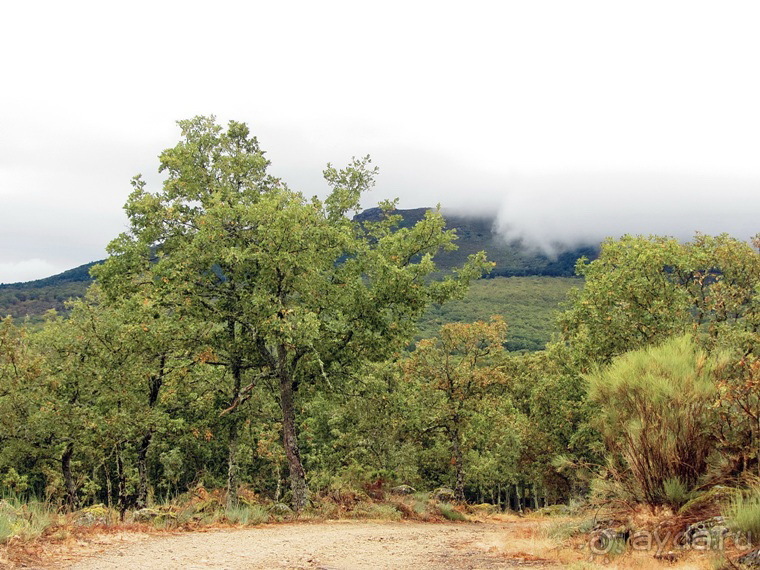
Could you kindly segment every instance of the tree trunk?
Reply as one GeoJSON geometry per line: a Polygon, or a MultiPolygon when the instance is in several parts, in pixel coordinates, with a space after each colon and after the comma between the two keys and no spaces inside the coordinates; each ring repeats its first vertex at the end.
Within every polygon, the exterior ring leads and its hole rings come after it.
{"type": "Polygon", "coordinates": [[[126,477],[120,448],[117,444],[116,453],[117,490],[118,497],[117,498],[117,503],[119,507],[120,515],[120,519],[123,523],[128,506],[128,502],[126,486],[126,477]]]}
{"type": "Polygon", "coordinates": [[[237,418],[231,418],[229,429],[228,452],[227,493],[227,507],[232,508],[238,505],[238,472],[237,455],[238,431],[237,418]]]}
{"type": "MultiPolygon", "coordinates": [[[[231,411],[229,419],[228,457],[227,482],[227,507],[232,508],[238,505],[238,463],[237,459],[238,439],[238,410],[233,408],[239,403],[240,391],[242,387],[242,375],[243,371],[241,359],[237,354],[233,354],[231,360],[230,366],[233,377],[233,387],[229,403],[231,411]]],[[[235,327],[234,323],[230,323],[230,333],[233,339],[235,338],[235,327]]]]}
{"type": "MultiPolygon", "coordinates": [[[[464,500],[464,479],[463,456],[461,447],[460,436],[458,427],[456,427],[452,430],[451,441],[455,465],[455,473],[456,477],[455,492],[456,498],[459,500],[464,500]]],[[[455,418],[455,422],[458,422],[458,418],[455,418]]]]}
{"type": "Polygon", "coordinates": [[[61,465],[66,491],[66,500],[67,510],[72,511],[76,509],[77,505],[77,495],[76,488],[71,469],[71,460],[73,455],[74,447],[73,441],[67,444],[67,445],[61,457],[61,465]]]}
{"type": "Polygon", "coordinates": [[[280,399],[282,415],[283,443],[288,463],[292,496],[292,506],[295,511],[300,511],[306,506],[307,498],[307,487],[305,473],[301,460],[297,439],[294,400],[294,381],[281,365],[279,378],[280,388],[280,399]]]}
{"type": "Polygon", "coordinates": [[[107,458],[103,465],[105,481],[106,482],[107,504],[108,509],[111,509],[113,505],[112,502],[112,483],[110,475],[110,472],[108,468],[108,460],[107,458]]]}
{"type": "MultiPolygon", "coordinates": [[[[147,506],[149,489],[147,458],[148,451],[153,438],[153,429],[149,428],[145,433],[138,447],[137,454],[137,464],[139,480],[136,501],[136,505],[139,509],[147,506]]],[[[157,374],[150,376],[148,386],[148,406],[149,410],[153,410],[157,404],[159,395],[165,374],[166,360],[166,354],[161,354],[159,362],[159,369],[157,374]]]]}
{"type": "Polygon", "coordinates": [[[276,480],[276,487],[274,497],[274,502],[279,502],[281,495],[281,474],[280,465],[278,461],[275,464],[274,472],[276,480]]]}
{"type": "Polygon", "coordinates": [[[139,480],[136,501],[136,508],[145,508],[147,504],[149,484],[148,481],[147,456],[148,451],[153,435],[152,431],[148,431],[142,439],[138,447],[137,454],[137,464],[139,480]]]}

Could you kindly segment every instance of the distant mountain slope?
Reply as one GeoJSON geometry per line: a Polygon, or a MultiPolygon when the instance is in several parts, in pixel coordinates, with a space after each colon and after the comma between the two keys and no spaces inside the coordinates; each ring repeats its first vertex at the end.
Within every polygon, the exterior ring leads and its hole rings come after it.
{"type": "MultiPolygon", "coordinates": [[[[573,277],[575,264],[580,257],[595,259],[599,252],[599,244],[568,248],[554,257],[527,247],[518,242],[508,242],[494,230],[495,217],[470,217],[446,213],[447,229],[455,229],[458,235],[456,251],[440,253],[435,260],[443,270],[462,265],[469,255],[485,250],[490,260],[496,263],[489,277],[536,276],[552,276],[573,277]]],[[[403,216],[402,228],[410,226],[424,217],[427,208],[396,211],[403,216]]],[[[378,219],[382,212],[378,207],[366,210],[355,217],[358,221],[378,219]]]]}
{"type": "Polygon", "coordinates": [[[28,317],[33,321],[40,321],[45,312],[51,309],[61,312],[65,311],[65,303],[68,299],[82,297],[92,281],[89,272],[90,268],[100,262],[92,262],[43,279],[26,282],[7,284],[0,284],[0,318],[10,315],[16,319],[22,319],[28,317]]]}
{"type": "Polygon", "coordinates": [[[558,332],[555,323],[555,314],[567,300],[569,291],[573,288],[581,288],[584,282],[581,278],[565,277],[530,276],[505,278],[499,277],[474,282],[463,299],[451,301],[443,305],[431,305],[420,321],[418,338],[429,338],[436,335],[441,325],[450,322],[472,322],[476,320],[489,320],[492,315],[497,314],[504,316],[508,326],[506,348],[511,351],[524,350],[533,351],[543,349],[553,334],[558,332]]]}
{"type": "MultiPolygon", "coordinates": [[[[594,246],[571,249],[553,258],[526,248],[517,243],[507,243],[493,229],[494,219],[469,217],[446,214],[447,228],[456,230],[459,238],[456,242],[458,250],[441,254],[435,258],[439,267],[444,270],[460,265],[466,260],[468,255],[485,250],[490,260],[497,263],[489,277],[537,276],[553,276],[570,277],[574,275],[574,266],[577,259],[582,256],[593,258],[598,254],[598,248],[594,246]]],[[[16,318],[29,317],[37,322],[48,309],[55,309],[60,312],[65,310],[65,301],[73,297],[81,297],[91,282],[88,270],[98,262],[93,262],[44,279],[21,283],[0,284],[0,317],[10,315],[16,318]]],[[[425,215],[426,208],[397,210],[403,217],[402,227],[411,226],[425,215]]],[[[358,221],[377,219],[382,212],[377,208],[373,208],[356,215],[358,221]]]]}
{"type": "Polygon", "coordinates": [[[102,261],[94,261],[49,277],[32,281],[6,284],[0,283],[0,291],[8,289],[36,289],[51,286],[55,286],[72,283],[91,282],[89,269],[102,261]]]}

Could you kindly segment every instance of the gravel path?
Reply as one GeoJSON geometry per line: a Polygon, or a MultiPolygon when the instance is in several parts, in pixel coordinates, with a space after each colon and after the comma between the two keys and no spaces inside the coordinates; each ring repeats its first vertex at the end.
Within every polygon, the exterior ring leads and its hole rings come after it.
{"type": "Polygon", "coordinates": [[[164,536],[134,536],[108,543],[90,545],[85,556],[72,563],[59,560],[57,566],[73,570],[130,569],[322,569],[327,570],[350,569],[485,569],[529,567],[558,568],[557,562],[531,556],[522,551],[509,552],[510,534],[515,532],[515,523],[463,523],[455,524],[356,522],[332,522],[311,524],[268,525],[249,529],[229,529],[164,536]]]}

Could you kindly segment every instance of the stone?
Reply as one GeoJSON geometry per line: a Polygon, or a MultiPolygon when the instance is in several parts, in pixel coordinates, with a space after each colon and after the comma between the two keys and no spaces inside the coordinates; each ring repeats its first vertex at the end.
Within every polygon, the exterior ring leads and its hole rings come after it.
{"type": "Polygon", "coordinates": [[[161,512],[155,509],[149,508],[145,508],[137,510],[133,514],[133,522],[150,522],[155,519],[161,516],[162,514],[161,512]]]}
{"type": "Polygon", "coordinates": [[[455,491],[449,488],[441,487],[433,491],[432,496],[435,500],[443,502],[450,502],[455,500],[456,496],[455,491]]]}
{"type": "Polygon", "coordinates": [[[416,491],[414,488],[408,485],[399,485],[390,489],[391,494],[404,495],[410,495],[415,493],[416,491]]]}
{"type": "Polygon", "coordinates": [[[275,503],[269,508],[269,512],[276,516],[285,516],[289,515],[293,513],[292,509],[286,504],[282,503],[275,503]]]}
{"type": "Polygon", "coordinates": [[[108,509],[102,504],[96,504],[81,510],[76,513],[74,519],[75,524],[82,526],[105,525],[110,523],[110,515],[108,509]]]}
{"type": "Polygon", "coordinates": [[[688,526],[679,543],[684,546],[689,546],[703,550],[719,550],[723,548],[723,543],[729,531],[725,517],[717,516],[705,520],[694,523],[688,526]]]}

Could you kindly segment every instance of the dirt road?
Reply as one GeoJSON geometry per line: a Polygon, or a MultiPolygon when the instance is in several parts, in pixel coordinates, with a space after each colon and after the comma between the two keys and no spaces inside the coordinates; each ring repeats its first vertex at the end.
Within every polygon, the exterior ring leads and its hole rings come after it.
{"type": "Polygon", "coordinates": [[[517,521],[480,523],[436,524],[427,523],[340,522],[270,525],[247,529],[228,529],[163,536],[129,536],[92,544],[75,556],[76,561],[58,559],[56,566],[76,570],[149,568],[154,569],[336,569],[489,569],[534,567],[559,568],[565,566],[558,561],[544,557],[549,549],[534,529],[517,521]]]}

